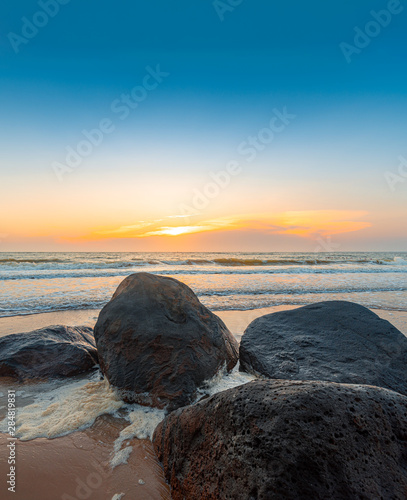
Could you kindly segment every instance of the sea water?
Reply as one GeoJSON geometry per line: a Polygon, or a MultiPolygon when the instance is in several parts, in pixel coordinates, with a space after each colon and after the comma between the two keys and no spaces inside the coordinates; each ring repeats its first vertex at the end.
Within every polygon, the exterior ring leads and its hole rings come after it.
{"type": "Polygon", "coordinates": [[[0,317],[57,311],[88,309],[99,309],[107,303],[118,285],[127,275],[138,272],[146,272],[175,278],[189,285],[204,304],[212,310],[242,310],[281,305],[303,305],[323,300],[348,300],[357,302],[368,307],[407,311],[407,252],[296,253],[108,253],[0,253],[0,317]]]}

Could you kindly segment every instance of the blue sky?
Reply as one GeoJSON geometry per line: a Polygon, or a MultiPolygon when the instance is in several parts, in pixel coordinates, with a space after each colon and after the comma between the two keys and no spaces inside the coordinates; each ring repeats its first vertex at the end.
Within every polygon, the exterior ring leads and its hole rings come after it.
{"type": "MultiPolygon", "coordinates": [[[[291,125],[256,157],[228,190],[212,201],[201,218],[212,219],[245,213],[282,213],[291,210],[345,210],[366,212],[370,227],[336,237],[344,249],[405,249],[407,241],[405,222],[407,182],[400,181],[392,192],[383,176],[386,171],[397,172],[399,155],[407,156],[407,97],[406,93],[407,11],[391,15],[390,23],[347,63],[339,44],[353,44],[356,25],[362,29],[373,19],[371,12],[395,7],[398,0],[343,2],[244,0],[220,17],[212,0],[128,2],[118,1],[81,2],[74,0],[59,6],[59,12],[15,53],[10,42],[10,32],[21,36],[24,16],[30,21],[42,9],[37,1],[22,0],[17,3],[8,2],[1,7],[0,70],[0,123],[2,196],[4,207],[12,215],[0,230],[7,237],[0,242],[4,249],[82,249],[83,243],[68,243],[48,218],[49,207],[43,199],[61,199],[60,224],[69,238],[84,237],[105,224],[112,228],[145,219],[176,214],[180,204],[189,201],[189,193],[207,183],[208,172],[218,170],[235,157],[237,145],[269,124],[274,109],[286,109],[297,116],[291,125]],[[93,129],[105,116],[115,120],[116,128],[73,173],[58,182],[50,165],[54,162],[64,162],[67,146],[74,146],[83,138],[80,131],[93,129]],[[143,81],[147,66],[158,66],[170,75],[122,122],[111,112],[111,103],[143,81]],[[96,203],[100,193],[105,197],[112,190],[110,211],[116,212],[105,222],[95,212],[75,234],[72,229],[81,213],[68,205],[81,203],[86,192],[89,205],[96,203]],[[144,199],[142,195],[131,205],[123,202],[120,192],[127,183],[152,194],[144,199]],[[36,221],[35,230],[27,231],[21,209],[27,202],[36,221]],[[268,203],[269,198],[288,202],[268,203]]],[[[303,240],[282,242],[271,235],[266,247],[291,250],[307,248],[314,243],[303,240]]],[[[146,237],[138,241],[129,236],[125,249],[149,249],[146,237]]],[[[108,249],[121,249],[123,242],[105,242],[108,249]]],[[[227,233],[220,244],[219,249],[229,249],[227,233]]],[[[184,241],[181,249],[196,249],[194,245],[184,241]]],[[[264,238],[262,234],[255,249],[263,249],[264,238]]],[[[106,205],[97,212],[106,217],[106,205]]]]}

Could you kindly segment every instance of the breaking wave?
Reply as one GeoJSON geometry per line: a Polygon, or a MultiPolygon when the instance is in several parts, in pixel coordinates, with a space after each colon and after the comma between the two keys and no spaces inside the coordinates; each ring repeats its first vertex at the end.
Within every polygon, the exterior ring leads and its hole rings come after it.
{"type": "MultiPolygon", "coordinates": [[[[130,274],[144,271],[149,273],[177,278],[192,288],[207,306],[213,309],[249,309],[281,303],[282,296],[287,304],[307,303],[340,293],[343,299],[354,300],[357,293],[383,293],[383,305],[405,310],[407,287],[407,252],[301,253],[89,253],[0,253],[0,317],[46,312],[85,309],[99,309],[109,300],[120,281],[130,274]]],[[[376,307],[379,303],[370,299],[365,305],[376,307]]]]}

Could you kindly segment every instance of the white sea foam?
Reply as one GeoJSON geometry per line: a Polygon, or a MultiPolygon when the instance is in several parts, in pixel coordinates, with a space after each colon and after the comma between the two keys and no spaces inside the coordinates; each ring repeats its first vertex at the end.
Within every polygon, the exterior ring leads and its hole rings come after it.
{"type": "Polygon", "coordinates": [[[118,451],[115,452],[111,460],[110,459],[110,464],[112,468],[113,469],[119,465],[123,464],[127,464],[130,456],[133,449],[133,447],[129,446],[127,446],[118,451]]]}
{"type": "MultiPolygon", "coordinates": [[[[151,439],[156,427],[166,417],[166,411],[134,404],[130,406],[119,399],[116,393],[106,380],[100,381],[98,372],[90,378],[68,382],[63,385],[47,384],[38,384],[33,391],[25,391],[24,396],[30,394],[35,401],[19,409],[16,422],[17,426],[17,436],[22,440],[30,440],[42,437],[53,438],[66,435],[70,433],[90,427],[98,416],[105,414],[116,414],[120,410],[120,417],[124,417],[129,423],[121,432],[114,443],[110,463],[112,468],[127,463],[133,449],[130,443],[132,439],[151,439]]],[[[256,378],[252,375],[240,372],[238,364],[231,373],[227,373],[225,367],[221,370],[199,390],[197,400],[201,399],[204,394],[211,395],[250,382],[256,378]]],[[[4,419],[0,424],[0,432],[7,432],[7,423],[4,419]]]]}
{"type": "Polygon", "coordinates": [[[34,403],[19,409],[16,420],[17,436],[22,440],[29,440],[41,437],[52,438],[65,435],[75,431],[84,429],[91,426],[97,417],[103,414],[113,414],[125,404],[118,399],[115,393],[106,381],[86,380],[67,384],[36,396],[34,403]]]}
{"type": "Polygon", "coordinates": [[[114,443],[114,451],[110,463],[113,468],[123,463],[127,463],[127,460],[130,454],[125,451],[129,448],[122,448],[122,446],[125,442],[135,438],[142,439],[151,439],[155,429],[160,422],[165,418],[166,414],[165,410],[161,410],[154,408],[145,407],[135,404],[133,405],[127,405],[130,411],[126,417],[130,424],[122,430],[119,436],[114,443]]]}
{"type": "Polygon", "coordinates": [[[123,493],[119,493],[121,494],[115,494],[112,498],[112,500],[120,500],[126,495],[123,493]]]}
{"type": "MultiPolygon", "coordinates": [[[[100,381],[99,374],[95,374],[91,379],[84,379],[67,383],[61,386],[45,386],[41,393],[36,388],[33,403],[20,408],[17,417],[17,437],[23,440],[29,440],[41,437],[52,438],[65,435],[91,426],[98,416],[105,414],[114,414],[122,408],[129,425],[122,430],[114,445],[112,464],[124,463],[130,453],[127,447],[123,452],[123,444],[134,438],[150,440],[156,427],[165,417],[166,411],[137,405],[129,405],[120,400],[113,389],[106,380],[100,381]]],[[[200,398],[204,394],[210,395],[249,382],[255,378],[251,375],[239,372],[237,366],[229,375],[225,369],[220,370],[216,376],[205,384],[199,391],[200,398]]],[[[0,423],[0,431],[6,432],[6,419],[0,423]]]]}
{"type": "MultiPolygon", "coordinates": [[[[121,464],[126,463],[130,455],[128,451],[129,447],[123,447],[123,444],[134,438],[143,439],[151,439],[155,429],[161,421],[165,418],[166,414],[165,410],[145,407],[138,405],[127,405],[129,412],[126,418],[131,424],[123,429],[114,444],[114,451],[110,463],[113,468],[121,464]]],[[[239,364],[228,374],[224,366],[213,378],[208,381],[199,389],[197,400],[201,399],[203,395],[212,395],[225,390],[253,381],[257,377],[239,371],[239,364]]]]}
{"type": "Polygon", "coordinates": [[[239,361],[232,371],[228,373],[225,366],[210,380],[206,382],[204,386],[199,389],[199,393],[202,397],[202,394],[213,395],[220,392],[245,384],[254,380],[256,380],[256,376],[243,372],[239,372],[239,361]]]}

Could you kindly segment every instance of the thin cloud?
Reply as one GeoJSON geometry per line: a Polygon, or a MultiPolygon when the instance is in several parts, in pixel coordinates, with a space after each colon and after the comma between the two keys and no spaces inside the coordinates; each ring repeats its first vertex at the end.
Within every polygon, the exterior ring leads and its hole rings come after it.
{"type": "Polygon", "coordinates": [[[149,221],[139,221],[135,224],[123,226],[113,229],[97,230],[81,239],[93,240],[111,238],[132,238],[173,237],[197,233],[220,231],[226,232],[247,231],[253,231],[265,234],[294,235],[301,237],[314,239],[320,237],[326,237],[337,234],[358,231],[370,227],[372,223],[358,219],[366,218],[369,213],[362,211],[336,210],[316,210],[314,211],[295,211],[273,214],[261,214],[239,215],[206,220],[202,220],[190,225],[162,224],[162,222],[172,219],[183,218],[183,215],[173,215],[160,219],[156,219],[149,221]]]}

